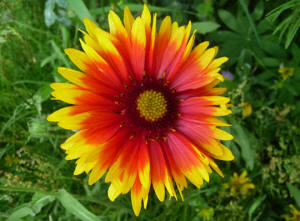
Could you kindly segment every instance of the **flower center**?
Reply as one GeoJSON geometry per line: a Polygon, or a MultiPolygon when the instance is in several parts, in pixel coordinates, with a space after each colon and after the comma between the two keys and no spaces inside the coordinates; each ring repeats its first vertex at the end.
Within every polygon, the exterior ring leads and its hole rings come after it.
{"type": "Polygon", "coordinates": [[[125,90],[122,94],[115,96],[116,99],[115,104],[120,106],[120,114],[124,116],[124,122],[119,126],[124,127],[131,128],[134,135],[138,130],[138,133],[143,133],[146,139],[151,139],[162,140],[170,130],[175,128],[177,120],[180,115],[178,112],[178,105],[180,101],[177,97],[177,94],[175,90],[170,90],[168,83],[161,79],[157,80],[147,76],[143,76],[145,77],[140,81],[131,80],[129,85],[124,84],[125,90]]]}
{"type": "Polygon", "coordinates": [[[136,103],[137,101],[137,105],[136,109],[139,111],[140,117],[146,118],[144,119],[151,122],[154,122],[164,117],[164,116],[167,111],[167,102],[163,94],[160,92],[151,89],[145,91],[138,96],[136,103]]]}

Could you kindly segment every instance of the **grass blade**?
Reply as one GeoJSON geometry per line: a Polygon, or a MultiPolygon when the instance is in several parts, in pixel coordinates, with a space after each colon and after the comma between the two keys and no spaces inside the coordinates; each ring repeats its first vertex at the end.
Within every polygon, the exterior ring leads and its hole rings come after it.
{"type": "Polygon", "coordinates": [[[248,211],[248,220],[251,221],[252,219],[252,217],[255,211],[264,200],[265,200],[266,196],[267,195],[264,195],[256,199],[254,203],[252,204],[248,211]]]}
{"type": "Polygon", "coordinates": [[[250,26],[253,31],[256,38],[259,44],[260,44],[260,39],[254,23],[252,18],[250,14],[246,4],[245,4],[244,0],[239,0],[240,4],[241,4],[242,8],[244,11],[249,22],[250,26]]]}
{"type": "Polygon", "coordinates": [[[285,44],[285,49],[287,49],[292,42],[292,41],[297,33],[300,27],[300,18],[298,18],[298,20],[291,25],[287,34],[287,38],[285,44]]]}

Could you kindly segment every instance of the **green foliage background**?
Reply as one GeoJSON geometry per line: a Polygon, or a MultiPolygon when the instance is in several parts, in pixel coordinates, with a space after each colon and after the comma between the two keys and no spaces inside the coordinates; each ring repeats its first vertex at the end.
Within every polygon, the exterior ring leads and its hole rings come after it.
{"type": "Polygon", "coordinates": [[[288,205],[292,204],[300,209],[300,87],[300,37],[299,33],[300,21],[300,0],[285,1],[241,0],[237,1],[223,0],[152,1],[124,0],[93,0],[89,1],[73,0],[1,0],[0,5],[0,220],[192,220],[281,220],[281,215],[289,212],[288,205]],[[192,186],[184,191],[185,201],[167,200],[161,204],[151,191],[147,211],[143,210],[136,219],[131,208],[130,195],[121,196],[113,203],[109,201],[106,191],[108,187],[102,180],[91,186],[87,186],[87,175],[73,176],[74,163],[64,160],[65,155],[59,146],[73,132],[65,131],[46,121],[46,116],[64,105],[59,102],[50,101],[50,83],[64,81],[57,73],[57,67],[62,66],[73,67],[62,50],[68,47],[80,48],[79,43],[80,33],[78,28],[84,28],[80,18],[87,16],[93,19],[104,29],[108,29],[107,12],[112,9],[122,16],[122,9],[128,4],[135,15],[140,14],[144,3],[148,4],[151,11],[158,13],[158,23],[167,14],[184,26],[190,19],[197,30],[196,43],[207,39],[214,45],[220,46],[219,56],[226,56],[231,59],[223,66],[223,70],[231,72],[235,79],[222,83],[228,88],[227,95],[231,97],[233,114],[225,119],[233,125],[229,130],[236,138],[225,144],[232,150],[236,158],[234,162],[218,162],[225,175],[224,180],[213,173],[209,184],[204,184],[199,191],[192,186]],[[248,175],[256,187],[248,195],[231,196],[228,189],[224,188],[223,184],[228,183],[234,171],[240,174],[243,170],[248,170],[248,175]],[[278,71],[282,67],[293,68],[293,75],[285,79],[278,71]],[[249,117],[243,116],[243,106],[245,102],[251,104],[253,111],[249,117]],[[201,210],[213,207],[213,213],[207,218],[201,216],[201,210]]]}

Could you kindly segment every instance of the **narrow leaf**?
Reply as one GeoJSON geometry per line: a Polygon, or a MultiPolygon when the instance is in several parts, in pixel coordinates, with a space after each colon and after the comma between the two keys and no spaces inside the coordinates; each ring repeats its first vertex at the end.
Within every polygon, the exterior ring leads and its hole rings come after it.
{"type": "Polygon", "coordinates": [[[78,218],[83,221],[99,221],[100,219],[95,215],[85,208],[80,202],[64,189],[62,189],[58,191],[58,198],[61,203],[65,208],[66,210],[74,215],[78,218]]]}
{"type": "Polygon", "coordinates": [[[285,44],[285,49],[287,49],[292,42],[292,41],[294,38],[300,27],[300,18],[298,18],[298,20],[291,25],[287,34],[287,38],[285,44]]]}
{"type": "Polygon", "coordinates": [[[40,213],[41,209],[45,206],[49,204],[55,200],[56,198],[55,196],[46,194],[45,193],[37,192],[36,192],[33,197],[32,200],[31,205],[32,203],[31,208],[34,212],[35,214],[40,213]]]}
{"type": "Polygon", "coordinates": [[[197,32],[201,34],[205,34],[211,32],[212,32],[218,29],[221,26],[217,23],[212,21],[206,21],[202,22],[194,22],[192,25],[192,29],[197,29],[197,32]]]}
{"type": "Polygon", "coordinates": [[[92,16],[82,0],[67,0],[68,4],[68,7],[75,11],[75,12],[80,19],[83,20],[83,18],[87,17],[88,18],[92,20],[94,20],[92,16]]]}
{"type": "Polygon", "coordinates": [[[218,14],[220,18],[225,25],[231,29],[235,31],[237,30],[237,22],[234,16],[235,15],[233,15],[228,11],[222,9],[218,11],[218,14]]]}
{"type": "Polygon", "coordinates": [[[264,195],[256,199],[249,209],[248,212],[248,220],[251,221],[252,219],[253,214],[255,211],[264,200],[265,200],[266,196],[267,195],[264,195]]]}
{"type": "Polygon", "coordinates": [[[235,142],[240,146],[241,150],[241,155],[246,164],[247,167],[251,170],[253,169],[255,160],[255,151],[253,150],[253,146],[255,145],[251,145],[250,140],[249,138],[251,137],[246,130],[241,127],[243,126],[241,126],[235,122],[236,123],[232,123],[232,127],[234,139],[235,142]]]}
{"type": "Polygon", "coordinates": [[[8,217],[7,221],[18,221],[23,219],[20,219],[29,215],[32,216],[36,215],[35,214],[32,210],[32,209],[27,207],[23,207],[15,211],[8,217]]]}
{"type": "Polygon", "coordinates": [[[256,27],[252,18],[250,14],[247,6],[245,2],[243,1],[245,0],[239,0],[240,3],[244,12],[245,13],[248,20],[251,28],[253,31],[256,38],[258,42],[259,43],[260,43],[260,39],[258,33],[256,29],[256,27]]]}
{"type": "Polygon", "coordinates": [[[299,208],[300,208],[300,190],[291,184],[289,183],[287,183],[287,186],[291,195],[295,200],[296,203],[299,208]]]}
{"type": "Polygon", "coordinates": [[[52,91],[52,90],[49,85],[50,84],[46,84],[44,85],[38,89],[34,96],[35,97],[33,98],[41,103],[48,99],[48,97],[49,99],[52,91]]]}
{"type": "Polygon", "coordinates": [[[252,14],[252,16],[254,20],[259,20],[262,16],[264,12],[264,1],[262,0],[260,0],[256,6],[252,14]]]}

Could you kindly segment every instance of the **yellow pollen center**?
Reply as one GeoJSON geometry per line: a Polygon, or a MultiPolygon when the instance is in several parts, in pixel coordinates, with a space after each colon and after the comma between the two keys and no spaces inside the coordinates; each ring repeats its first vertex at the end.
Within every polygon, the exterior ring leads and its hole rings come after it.
{"type": "Polygon", "coordinates": [[[148,121],[154,122],[163,117],[164,115],[167,111],[167,102],[164,97],[162,93],[152,90],[147,90],[142,93],[139,96],[137,100],[137,109],[139,112],[141,117],[143,117],[148,121]]]}

